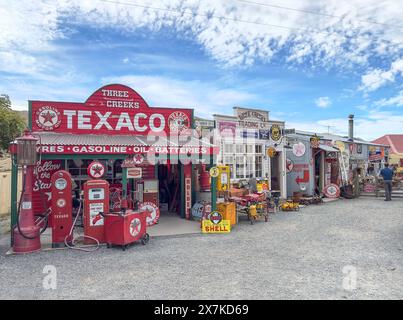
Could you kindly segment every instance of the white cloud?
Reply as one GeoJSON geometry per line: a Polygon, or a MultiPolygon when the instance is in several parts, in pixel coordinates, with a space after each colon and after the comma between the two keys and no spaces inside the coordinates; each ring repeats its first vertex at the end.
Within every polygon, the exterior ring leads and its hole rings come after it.
{"type": "Polygon", "coordinates": [[[403,90],[401,90],[397,95],[391,98],[387,99],[382,99],[375,102],[375,105],[378,106],[382,107],[387,106],[396,106],[400,107],[403,106],[403,90]]]}
{"type": "MultiPolygon", "coordinates": [[[[67,35],[71,31],[63,29],[61,21],[68,20],[75,24],[101,28],[112,27],[129,33],[145,27],[155,31],[165,27],[197,41],[215,59],[226,66],[251,65],[257,60],[268,61],[280,52],[284,54],[288,63],[297,64],[307,62],[314,68],[319,66],[328,67],[334,66],[350,68],[355,65],[366,66],[371,56],[388,57],[398,57],[403,47],[403,35],[400,29],[377,24],[366,23],[361,21],[371,20],[398,26],[401,21],[401,6],[398,1],[380,5],[379,0],[369,0],[364,3],[359,0],[307,0],[303,1],[293,0],[282,1],[282,6],[303,10],[322,12],[324,16],[232,1],[218,0],[165,0],[159,1],[145,0],[120,4],[103,1],[57,0],[51,2],[43,0],[32,1],[28,0],[12,1],[0,0],[0,30],[0,50],[49,50],[54,40],[67,35]],[[143,7],[167,8],[168,11],[151,9],[143,7]],[[331,15],[343,17],[330,17],[325,15],[331,15]],[[253,22],[246,23],[239,20],[253,22]]],[[[366,81],[373,82],[370,76],[366,81]]]]}
{"type": "Polygon", "coordinates": [[[320,97],[315,100],[315,104],[320,108],[326,108],[330,107],[331,103],[332,103],[330,98],[326,96],[324,97],[320,97]]]}
{"type": "Polygon", "coordinates": [[[232,106],[238,105],[253,99],[254,95],[240,90],[220,88],[210,82],[192,81],[187,81],[157,76],[124,75],[126,76],[108,77],[102,79],[103,84],[112,83],[123,83],[138,90],[146,101],[152,106],[176,108],[194,108],[195,114],[204,117],[210,117],[215,113],[232,113],[232,106]]]}
{"type": "Polygon", "coordinates": [[[374,69],[367,73],[361,77],[361,83],[360,90],[368,92],[374,91],[378,89],[388,83],[394,82],[396,77],[403,74],[403,59],[396,59],[391,65],[389,70],[374,69]]]}

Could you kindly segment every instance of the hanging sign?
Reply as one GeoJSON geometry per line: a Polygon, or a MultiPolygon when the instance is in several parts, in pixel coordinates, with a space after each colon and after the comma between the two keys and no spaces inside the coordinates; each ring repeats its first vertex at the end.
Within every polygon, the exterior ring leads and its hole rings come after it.
{"type": "Polygon", "coordinates": [[[97,161],[94,161],[90,163],[87,169],[87,174],[92,178],[97,179],[101,178],[104,174],[105,172],[105,168],[103,164],[101,162],[97,161]]]}
{"type": "Polygon", "coordinates": [[[319,148],[320,144],[320,139],[319,137],[315,135],[316,136],[311,137],[310,140],[311,148],[319,148]]]}
{"type": "Polygon", "coordinates": [[[272,140],[275,141],[279,141],[281,138],[281,129],[279,125],[275,124],[274,123],[270,129],[270,135],[272,140]]]}

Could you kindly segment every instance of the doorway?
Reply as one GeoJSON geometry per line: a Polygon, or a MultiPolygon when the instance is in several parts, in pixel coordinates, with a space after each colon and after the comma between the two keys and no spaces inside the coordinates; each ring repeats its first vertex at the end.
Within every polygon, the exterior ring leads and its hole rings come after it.
{"type": "Polygon", "coordinates": [[[280,166],[280,154],[278,151],[275,156],[271,158],[270,159],[270,190],[273,191],[280,192],[281,190],[281,185],[280,176],[281,178],[280,171],[281,173],[280,166]]]}
{"type": "Polygon", "coordinates": [[[161,215],[180,215],[181,209],[181,197],[180,170],[179,165],[173,165],[169,164],[159,164],[157,170],[157,175],[159,183],[159,194],[160,202],[159,204],[161,215]]]}

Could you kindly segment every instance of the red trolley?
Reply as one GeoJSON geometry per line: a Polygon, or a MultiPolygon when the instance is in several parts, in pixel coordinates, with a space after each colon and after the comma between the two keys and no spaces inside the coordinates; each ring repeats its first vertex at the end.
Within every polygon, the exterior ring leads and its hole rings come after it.
{"type": "Polygon", "coordinates": [[[123,213],[104,213],[105,221],[105,241],[108,247],[109,248],[115,245],[121,246],[124,251],[130,244],[140,240],[143,245],[147,244],[149,240],[149,236],[146,230],[146,212],[135,211],[131,210],[127,210],[123,213]]]}

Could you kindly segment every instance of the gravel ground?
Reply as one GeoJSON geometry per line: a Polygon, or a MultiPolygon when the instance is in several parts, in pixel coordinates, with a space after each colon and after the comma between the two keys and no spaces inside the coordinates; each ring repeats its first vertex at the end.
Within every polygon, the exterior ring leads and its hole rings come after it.
{"type": "Polygon", "coordinates": [[[0,242],[0,299],[73,299],[78,298],[101,299],[107,298],[118,299],[403,299],[403,199],[385,202],[380,199],[362,198],[353,200],[342,200],[322,205],[304,208],[298,213],[280,213],[272,215],[269,223],[259,222],[252,226],[243,220],[230,235],[191,235],[173,238],[154,238],[147,246],[136,245],[126,251],[102,248],[94,253],[87,253],[68,250],[45,252],[23,256],[5,256],[7,238],[0,242]],[[43,269],[45,265],[54,265],[57,269],[57,290],[47,290],[43,289],[43,269]],[[345,266],[355,266],[357,278],[356,288],[352,290],[343,289],[343,280],[347,275],[342,272],[345,266]]]}

